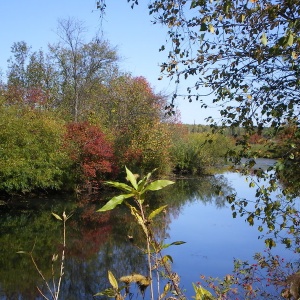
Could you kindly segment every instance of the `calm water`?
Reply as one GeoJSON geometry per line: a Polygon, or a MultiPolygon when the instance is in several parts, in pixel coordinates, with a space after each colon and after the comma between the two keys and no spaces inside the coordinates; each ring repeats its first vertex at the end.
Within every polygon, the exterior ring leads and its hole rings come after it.
{"type": "MultiPolygon", "coordinates": [[[[39,198],[29,202],[24,201],[16,207],[12,204],[1,207],[0,264],[0,299],[41,299],[35,286],[43,288],[43,284],[32,264],[30,257],[15,253],[20,250],[31,251],[44,275],[50,283],[51,275],[51,258],[53,253],[61,253],[61,224],[51,216],[51,211],[61,214],[64,210],[75,213],[68,222],[67,237],[67,255],[62,290],[62,299],[93,299],[92,295],[108,287],[107,278],[107,270],[111,270],[117,278],[135,272],[146,273],[146,264],[144,256],[128,241],[127,235],[132,235],[137,243],[141,235],[125,207],[119,207],[114,211],[106,213],[95,213],[111,196],[103,196],[101,201],[98,196],[91,204],[90,199],[82,197],[76,201],[71,197],[54,196],[50,199],[39,198]]],[[[226,173],[206,178],[178,180],[175,185],[152,195],[150,206],[157,207],[167,202],[168,211],[165,217],[156,219],[157,234],[168,243],[176,241],[185,241],[185,244],[168,248],[165,253],[172,255],[174,261],[173,268],[181,277],[181,283],[190,298],[193,294],[191,283],[199,281],[201,274],[221,277],[233,272],[233,259],[251,260],[255,252],[260,252],[265,249],[263,240],[258,239],[257,223],[252,228],[241,218],[232,218],[231,210],[225,200],[227,195],[235,191],[239,197],[251,200],[256,192],[249,188],[245,178],[237,173],[226,173]],[[216,193],[221,189],[223,193],[216,193]]],[[[286,257],[291,257],[292,253],[279,246],[274,252],[286,257]]],[[[141,295],[132,297],[139,300],[141,295]]]]}

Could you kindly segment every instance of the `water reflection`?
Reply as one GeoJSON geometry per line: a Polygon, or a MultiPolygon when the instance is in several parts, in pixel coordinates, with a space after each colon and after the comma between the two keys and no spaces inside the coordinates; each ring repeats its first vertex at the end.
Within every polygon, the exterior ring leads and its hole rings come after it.
{"type": "MultiPolygon", "coordinates": [[[[51,216],[51,211],[61,214],[64,210],[75,213],[67,224],[67,244],[65,273],[61,293],[62,299],[93,299],[93,295],[109,286],[107,279],[107,270],[112,271],[117,278],[135,272],[146,274],[146,257],[127,239],[128,235],[133,236],[135,243],[142,246],[144,236],[133,220],[126,207],[120,206],[114,211],[103,213],[95,213],[96,209],[100,208],[110,195],[105,195],[102,200],[98,197],[92,201],[83,196],[79,200],[72,197],[40,199],[33,199],[21,207],[8,206],[1,210],[0,245],[0,299],[42,299],[37,292],[36,285],[43,287],[43,283],[33,266],[29,257],[15,253],[20,250],[30,251],[35,243],[34,256],[46,279],[51,283],[51,258],[53,253],[61,253],[61,242],[62,224],[51,216]]],[[[218,242],[225,243],[232,241],[233,247],[238,247],[242,244],[231,236],[230,227],[223,226],[222,237],[217,238],[208,233],[208,229],[215,217],[220,218],[216,211],[222,211],[222,218],[226,215],[231,219],[231,213],[226,209],[220,209],[226,206],[226,195],[233,193],[228,174],[192,179],[178,179],[176,184],[151,195],[149,210],[168,203],[167,213],[155,219],[156,232],[160,239],[186,240],[190,246],[195,248],[191,255],[182,255],[182,251],[186,251],[186,246],[175,247],[171,251],[172,255],[178,256],[178,261],[185,260],[187,266],[190,262],[195,267],[199,259],[206,259],[211,253],[220,251],[218,242]],[[183,214],[186,218],[189,228],[177,224],[183,214]],[[194,205],[200,205],[204,214],[200,214],[194,205]],[[209,208],[205,212],[204,207],[209,208]]],[[[196,281],[190,277],[191,270],[179,266],[179,273],[190,282],[196,281]]],[[[194,271],[199,275],[204,271],[209,271],[200,268],[194,271]]],[[[178,267],[175,260],[174,268],[178,267]]]]}

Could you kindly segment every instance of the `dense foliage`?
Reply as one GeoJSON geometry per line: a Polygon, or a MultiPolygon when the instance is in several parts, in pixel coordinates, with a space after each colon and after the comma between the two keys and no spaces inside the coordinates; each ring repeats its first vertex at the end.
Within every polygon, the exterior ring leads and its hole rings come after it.
{"type": "Polygon", "coordinates": [[[12,45],[12,56],[8,59],[7,81],[1,84],[1,111],[0,146],[1,151],[0,190],[10,193],[46,189],[67,189],[98,188],[103,180],[119,175],[117,170],[124,170],[125,165],[137,173],[144,174],[156,168],[159,175],[166,175],[173,171],[188,173],[200,173],[210,166],[217,163],[220,156],[224,154],[222,142],[206,144],[204,137],[197,133],[191,136],[181,123],[178,112],[172,115],[166,114],[165,107],[169,104],[166,96],[155,91],[144,77],[135,77],[119,71],[117,63],[118,56],[114,48],[97,36],[86,43],[84,36],[84,27],[81,22],[71,19],[59,20],[57,33],[59,38],[58,43],[49,45],[48,50],[33,51],[25,41],[17,42],[12,45]],[[194,154],[183,157],[179,152],[185,147],[185,155],[194,150],[194,154]]]}
{"type": "Polygon", "coordinates": [[[224,165],[225,161],[224,157],[228,150],[233,147],[233,139],[220,134],[194,133],[190,133],[192,134],[182,136],[177,138],[172,150],[172,157],[176,163],[175,170],[180,173],[187,174],[204,174],[210,171],[209,168],[218,165],[224,165]]]}
{"type": "Polygon", "coordinates": [[[66,152],[62,150],[62,145],[64,130],[64,123],[60,120],[55,118],[46,112],[41,112],[16,106],[8,106],[0,105],[0,189],[9,192],[14,192],[19,191],[26,192],[37,189],[59,189],[65,181],[66,171],[69,166],[70,162],[66,152]]]}
{"type": "Polygon", "coordinates": [[[101,180],[109,177],[109,175],[115,172],[113,164],[113,149],[110,143],[106,140],[105,136],[97,126],[89,125],[86,121],[85,123],[71,123],[67,125],[67,131],[64,138],[64,146],[68,152],[69,156],[73,163],[71,168],[75,183],[91,184],[94,182],[95,186],[101,180]]]}

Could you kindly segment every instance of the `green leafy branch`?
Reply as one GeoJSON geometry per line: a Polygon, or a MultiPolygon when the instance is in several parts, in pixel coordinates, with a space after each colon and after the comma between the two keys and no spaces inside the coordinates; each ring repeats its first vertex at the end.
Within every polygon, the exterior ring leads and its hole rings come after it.
{"type": "Polygon", "coordinates": [[[151,299],[154,299],[154,296],[152,280],[152,271],[157,269],[161,266],[163,267],[172,285],[168,282],[164,288],[164,292],[159,297],[159,299],[163,299],[173,286],[173,294],[177,296],[180,299],[186,299],[179,287],[179,277],[176,273],[172,273],[169,266],[169,262],[172,262],[172,258],[168,255],[163,256],[162,250],[174,245],[180,245],[185,242],[179,241],[168,244],[162,244],[157,241],[153,232],[152,225],[153,220],[156,216],[165,211],[167,205],[164,205],[150,212],[147,217],[146,214],[144,204],[146,192],[151,191],[156,191],[175,183],[169,180],[163,180],[149,181],[153,172],[149,173],[142,179],[137,181],[138,176],[132,173],[129,169],[125,167],[127,178],[131,185],[123,183],[108,181],[106,184],[121,190],[126,193],[114,197],[110,200],[101,208],[96,212],[104,212],[113,209],[124,202],[129,208],[131,213],[142,229],[146,238],[147,249],[145,251],[147,255],[149,275],[146,277],[142,275],[138,274],[127,276],[123,276],[120,280],[126,283],[126,293],[122,297],[120,292],[121,290],[116,283],[111,272],[109,272],[109,280],[112,286],[113,287],[95,295],[104,295],[118,299],[124,299],[128,293],[127,294],[128,285],[133,282],[137,283],[142,293],[144,293],[145,288],[150,284],[151,299]],[[130,204],[126,199],[133,198],[135,206],[130,204]]]}

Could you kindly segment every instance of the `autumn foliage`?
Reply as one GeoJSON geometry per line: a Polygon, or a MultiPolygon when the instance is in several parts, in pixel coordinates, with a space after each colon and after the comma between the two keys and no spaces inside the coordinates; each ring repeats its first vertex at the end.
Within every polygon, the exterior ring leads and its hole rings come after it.
{"type": "Polygon", "coordinates": [[[65,138],[65,145],[73,162],[74,175],[78,182],[82,182],[89,184],[97,185],[102,180],[114,174],[115,170],[113,162],[113,149],[111,144],[106,139],[104,134],[97,126],[91,125],[87,122],[82,122],[80,123],[71,123],[67,125],[67,132],[65,138]]]}

